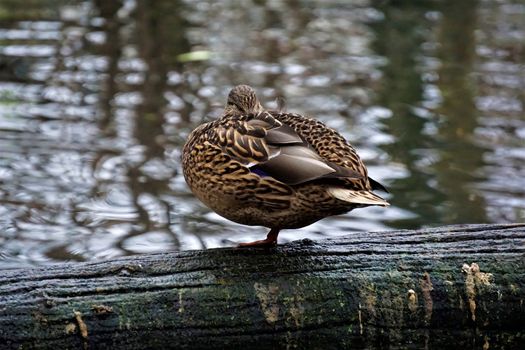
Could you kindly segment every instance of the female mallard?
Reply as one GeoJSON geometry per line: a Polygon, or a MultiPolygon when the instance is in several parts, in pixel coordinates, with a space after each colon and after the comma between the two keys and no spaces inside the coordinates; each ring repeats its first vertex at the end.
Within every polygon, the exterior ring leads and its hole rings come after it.
{"type": "Polygon", "coordinates": [[[264,226],[270,228],[267,238],[263,240],[240,244],[240,246],[267,246],[276,244],[280,229],[299,228],[308,225],[328,216],[342,214],[355,208],[373,205],[389,206],[385,200],[370,191],[377,189],[386,190],[383,186],[367,176],[367,170],[353,147],[338,133],[317,120],[291,113],[283,113],[265,110],[259,102],[253,89],[246,85],[238,85],[230,91],[223,116],[216,120],[199,126],[190,135],[183,149],[183,170],[186,181],[193,192],[200,200],[223,217],[242,224],[264,226]]]}

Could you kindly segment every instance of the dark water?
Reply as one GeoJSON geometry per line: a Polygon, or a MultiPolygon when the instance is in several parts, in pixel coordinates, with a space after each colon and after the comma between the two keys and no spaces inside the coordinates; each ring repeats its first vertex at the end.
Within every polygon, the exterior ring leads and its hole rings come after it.
{"type": "Polygon", "coordinates": [[[358,149],[373,177],[390,187],[392,208],[369,208],[323,220],[302,230],[283,231],[282,241],[308,237],[315,239],[362,230],[381,230],[457,223],[524,222],[525,216],[525,1],[490,1],[261,1],[112,1],[0,0],[0,269],[65,261],[83,261],[136,253],[224,246],[264,236],[267,229],[234,224],[209,211],[191,195],[180,172],[180,146],[193,126],[219,115],[228,90],[238,82],[253,85],[267,106],[274,107],[276,96],[285,96],[288,110],[315,116],[343,133],[358,149]]]}

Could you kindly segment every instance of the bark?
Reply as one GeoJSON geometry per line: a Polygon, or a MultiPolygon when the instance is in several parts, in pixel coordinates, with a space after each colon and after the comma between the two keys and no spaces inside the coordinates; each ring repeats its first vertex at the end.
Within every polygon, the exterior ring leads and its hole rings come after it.
{"type": "Polygon", "coordinates": [[[512,349],[525,348],[525,224],[453,226],[415,230],[352,234],[344,237],[319,241],[301,240],[269,249],[215,249],[134,256],[98,262],[55,265],[36,269],[25,269],[0,272],[0,340],[1,348],[108,349],[191,348],[239,348],[256,349],[279,348],[404,348],[447,348],[512,349]]]}

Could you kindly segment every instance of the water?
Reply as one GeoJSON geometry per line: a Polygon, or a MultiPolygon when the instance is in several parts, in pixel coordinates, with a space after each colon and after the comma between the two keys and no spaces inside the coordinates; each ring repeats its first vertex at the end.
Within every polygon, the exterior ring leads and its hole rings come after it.
{"type": "Polygon", "coordinates": [[[263,238],[267,229],[234,224],[213,213],[196,200],[186,186],[180,170],[180,148],[193,126],[219,116],[228,91],[234,84],[245,83],[254,86],[267,107],[275,107],[276,96],[285,96],[288,110],[314,116],[340,131],[355,145],[374,178],[389,186],[392,208],[365,208],[340,217],[328,218],[304,229],[282,231],[281,242],[307,237],[317,239],[363,230],[382,230],[459,223],[501,223],[525,221],[525,2],[509,0],[491,1],[267,1],[94,1],[0,0],[0,269],[71,261],[85,261],[139,253],[231,246],[240,241],[263,238]]]}

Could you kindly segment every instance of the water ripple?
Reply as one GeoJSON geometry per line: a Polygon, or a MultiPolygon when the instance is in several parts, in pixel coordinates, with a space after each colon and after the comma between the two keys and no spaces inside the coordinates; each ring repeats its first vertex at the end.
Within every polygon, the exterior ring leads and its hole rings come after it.
{"type": "Polygon", "coordinates": [[[244,83],[254,85],[266,106],[276,108],[276,97],[286,97],[287,110],[317,117],[350,139],[367,165],[371,176],[389,187],[391,208],[364,208],[342,216],[328,218],[300,230],[282,230],[282,242],[305,237],[316,239],[362,231],[470,222],[515,222],[525,220],[525,125],[522,92],[525,88],[523,57],[524,6],[504,0],[466,6],[464,2],[421,4],[398,7],[391,3],[348,2],[334,1],[298,8],[285,2],[250,5],[244,2],[186,1],[182,10],[176,2],[153,2],[147,7],[136,1],[59,3],[13,5],[13,15],[0,28],[0,268],[40,265],[61,261],[82,261],[158,251],[219,247],[264,237],[268,229],[238,225],[211,212],[190,193],[180,168],[181,145],[194,126],[220,115],[226,94],[233,84],[244,83]],[[181,59],[198,51],[207,53],[204,60],[181,59]]]}

